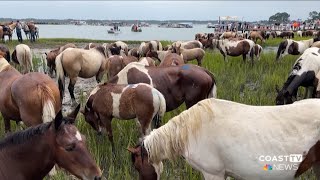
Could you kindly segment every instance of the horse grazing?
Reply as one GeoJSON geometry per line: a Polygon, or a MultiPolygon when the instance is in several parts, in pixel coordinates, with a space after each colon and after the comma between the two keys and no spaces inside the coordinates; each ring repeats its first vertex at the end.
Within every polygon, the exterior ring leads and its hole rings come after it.
{"type": "Polygon", "coordinates": [[[239,40],[235,41],[226,39],[224,40],[220,40],[214,39],[212,40],[213,48],[215,48],[216,47],[224,57],[225,62],[227,62],[227,55],[232,56],[238,56],[242,55],[243,59],[243,61],[246,61],[246,57],[249,56],[251,59],[252,65],[253,63],[255,51],[255,47],[254,49],[255,43],[251,40],[247,39],[239,40]]]}
{"type": "Polygon", "coordinates": [[[155,66],[155,62],[152,58],[148,57],[141,57],[143,58],[139,59],[139,62],[145,65],[146,66],[153,66],[154,67],[155,66]]]}
{"type": "Polygon", "coordinates": [[[5,131],[6,133],[11,131],[10,120],[13,120],[17,122],[21,121],[27,126],[31,126],[39,124],[44,122],[48,122],[53,120],[56,114],[61,108],[61,102],[59,94],[59,90],[55,82],[51,78],[44,74],[35,72],[23,75],[11,66],[2,56],[1,51],[0,53],[0,111],[3,117],[5,126],[5,131]],[[25,95],[27,91],[28,95],[25,95]]]}
{"type": "Polygon", "coordinates": [[[140,126],[140,130],[142,137],[150,133],[151,127],[156,128],[160,127],[161,123],[161,119],[164,115],[166,111],[166,102],[162,94],[157,90],[151,86],[143,83],[126,85],[122,85],[107,83],[97,86],[91,93],[87,102],[83,113],[85,117],[86,122],[90,124],[93,128],[101,134],[102,128],[107,130],[109,139],[112,145],[112,151],[115,152],[111,124],[113,117],[126,120],[135,118],[140,126]],[[157,114],[160,118],[154,118],[157,114]],[[153,119],[153,127],[151,125],[153,119]]]}
{"type": "Polygon", "coordinates": [[[168,50],[166,51],[160,51],[150,50],[146,53],[146,57],[149,57],[154,58],[160,61],[161,62],[162,62],[167,54],[171,53],[172,52],[168,50]]]}
{"type": "Polygon", "coordinates": [[[262,32],[260,31],[251,31],[249,35],[249,39],[253,40],[256,44],[258,39],[262,42],[260,43],[264,43],[265,42],[265,38],[262,36],[262,32]]]}
{"type": "Polygon", "coordinates": [[[159,65],[159,67],[177,66],[185,64],[184,63],[184,61],[182,57],[180,57],[182,56],[175,53],[170,53],[166,55],[164,59],[163,59],[159,65]]]}
{"type": "Polygon", "coordinates": [[[280,33],[279,37],[284,38],[292,38],[293,40],[294,36],[294,32],[290,31],[284,31],[280,33]]]}
{"type": "Polygon", "coordinates": [[[199,66],[203,65],[202,64],[202,60],[205,54],[205,52],[204,50],[200,48],[186,49],[181,48],[181,44],[177,44],[177,46],[173,49],[173,53],[176,53],[181,56],[184,61],[184,63],[188,63],[186,62],[196,59],[198,63],[199,66]]]}
{"type": "MultiPolygon", "coordinates": [[[[316,165],[320,162],[319,149],[319,142],[320,138],[319,134],[320,118],[320,99],[310,99],[301,101],[290,105],[282,106],[252,106],[225,100],[215,99],[214,98],[204,100],[170,120],[164,125],[148,134],[141,143],[133,148],[127,148],[131,153],[132,162],[135,169],[139,172],[140,180],[154,180],[159,179],[163,168],[162,160],[167,159],[173,159],[181,155],[192,167],[201,172],[206,180],[224,180],[226,176],[230,176],[236,179],[257,179],[261,180],[280,179],[287,180],[296,178],[313,166],[315,172],[319,172],[319,166],[316,165]],[[297,160],[282,160],[285,164],[295,168],[282,171],[275,170],[266,172],[263,168],[269,161],[264,157],[269,156],[276,158],[291,155],[297,153],[297,160]]],[[[315,175],[319,178],[319,174],[315,175]]]]}
{"type": "Polygon", "coordinates": [[[56,117],[54,117],[54,121],[35,126],[13,134],[0,141],[0,161],[1,159],[0,173],[1,179],[43,179],[56,164],[70,172],[72,174],[81,179],[90,179],[94,180],[101,179],[102,174],[100,169],[96,164],[93,158],[86,147],[85,138],[80,133],[77,128],[73,125],[77,112],[76,110],[67,117],[63,118],[60,110],[56,117]]]}
{"type": "Polygon", "coordinates": [[[11,56],[10,51],[8,47],[2,44],[0,44],[0,52],[5,53],[3,54],[5,59],[9,62],[10,62],[11,58],[11,56]]]}
{"type": "Polygon", "coordinates": [[[22,67],[23,67],[23,74],[30,72],[33,72],[34,70],[33,68],[32,55],[30,47],[24,44],[20,44],[16,46],[12,54],[12,58],[13,62],[17,63],[18,64],[22,67]]]}
{"type": "Polygon", "coordinates": [[[129,64],[123,69],[114,77],[107,82],[119,84],[129,84],[146,83],[151,85],[161,92],[164,96],[166,101],[166,112],[173,110],[177,108],[184,102],[185,102],[187,109],[201,100],[210,97],[216,97],[216,85],[214,77],[212,73],[204,68],[191,64],[179,66],[161,67],[146,67],[142,64],[135,62],[129,64]]]}
{"type": "Polygon", "coordinates": [[[102,47],[103,46],[99,46],[88,50],[75,48],[68,48],[58,55],[55,60],[57,77],[58,81],[61,99],[63,99],[65,87],[65,74],[71,79],[69,83],[68,88],[73,104],[75,103],[74,88],[75,84],[77,80],[77,77],[88,78],[95,76],[98,83],[102,80],[103,74],[104,76],[107,61],[106,48],[102,47]]]}
{"type": "Polygon", "coordinates": [[[207,37],[206,33],[198,33],[196,34],[195,35],[195,40],[204,39],[208,38],[207,37]]]}
{"type": "Polygon", "coordinates": [[[12,37],[13,31],[15,28],[17,24],[18,23],[15,22],[11,23],[6,26],[0,26],[0,37],[4,43],[5,41],[5,36],[7,35],[9,39],[9,41],[12,41],[12,37]]]}
{"type": "Polygon", "coordinates": [[[52,77],[53,75],[53,71],[56,71],[55,64],[55,60],[58,55],[66,49],[69,48],[76,48],[76,45],[72,43],[68,43],[68,44],[61,46],[58,48],[50,51],[50,52],[44,54],[46,55],[47,65],[49,69],[49,73],[52,77]]]}
{"type": "Polygon", "coordinates": [[[117,41],[115,42],[110,44],[111,47],[117,47],[124,51],[127,56],[128,54],[128,45],[125,43],[121,41],[117,41]]]}
{"type": "Polygon", "coordinates": [[[129,56],[133,56],[137,58],[139,58],[139,49],[137,48],[133,48],[129,50],[128,55],[129,56]]]}
{"type": "Polygon", "coordinates": [[[303,31],[302,34],[302,36],[313,36],[313,31],[309,30],[305,31],[303,31]]]}
{"type": "Polygon", "coordinates": [[[281,90],[277,90],[278,94],[276,98],[276,104],[278,105],[289,104],[293,103],[296,98],[297,100],[297,92],[299,87],[301,86],[306,87],[306,91],[305,98],[309,96],[310,92],[307,92],[313,88],[312,97],[315,97],[315,90],[314,86],[315,77],[318,73],[320,70],[320,49],[315,47],[313,47],[304,51],[304,53],[298,58],[293,67],[292,71],[283,86],[281,90]]]}
{"type": "Polygon", "coordinates": [[[313,38],[313,39],[297,41],[291,39],[287,39],[281,42],[279,45],[276,57],[276,60],[278,60],[282,58],[286,55],[289,54],[294,55],[298,55],[302,54],[305,50],[311,47],[313,43],[319,41],[320,39],[320,38],[313,38]]]}
{"type": "Polygon", "coordinates": [[[262,54],[263,49],[259,44],[255,44],[254,48],[256,49],[254,51],[255,53],[256,58],[257,56],[257,60],[260,60],[261,52],[262,54]]]}

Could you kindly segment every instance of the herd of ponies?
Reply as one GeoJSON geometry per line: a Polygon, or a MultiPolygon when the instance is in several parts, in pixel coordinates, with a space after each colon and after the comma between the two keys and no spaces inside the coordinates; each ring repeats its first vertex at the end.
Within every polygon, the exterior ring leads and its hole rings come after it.
{"type": "Polygon", "coordinates": [[[159,179],[163,169],[162,161],[182,156],[194,168],[200,171],[207,180],[221,180],[231,177],[238,180],[243,179],[261,180],[280,179],[294,179],[312,167],[317,179],[320,179],[320,132],[318,128],[320,124],[320,99],[320,56],[319,37],[312,37],[308,40],[297,41],[290,39],[295,36],[289,32],[276,32],[253,31],[246,34],[239,34],[231,32],[213,34],[197,33],[194,40],[184,42],[178,41],[163,47],[160,41],[154,40],[142,43],[137,47],[131,48],[122,41],[101,44],[91,43],[82,48],[70,43],[45,53],[47,69],[44,73],[34,72],[31,49],[25,44],[18,44],[11,54],[6,45],[0,45],[0,111],[4,121],[6,137],[0,141],[0,179],[42,179],[49,174],[54,174],[54,166],[58,165],[80,179],[101,180],[102,172],[87,149],[85,137],[80,133],[75,124],[78,112],[82,113],[86,122],[99,134],[106,132],[112,147],[112,154],[116,157],[111,123],[113,118],[127,120],[136,119],[140,134],[136,146],[127,148],[131,156],[133,165],[139,174],[139,180],[159,179]],[[202,66],[206,49],[218,49],[228,64],[228,56],[242,56],[244,63],[249,58],[254,69],[254,59],[259,60],[263,47],[256,43],[259,38],[263,44],[270,36],[289,37],[280,42],[275,60],[279,60],[287,54],[301,55],[292,66],[292,71],[276,97],[276,104],[281,106],[251,106],[217,98],[217,83],[214,74],[202,66]],[[265,162],[259,161],[258,157],[262,155],[280,156],[300,153],[304,159],[297,163],[297,169],[284,171],[264,171],[265,162]],[[99,84],[90,91],[82,108],[75,98],[74,90],[78,77],[85,78],[95,77],[99,84]],[[68,90],[74,110],[66,116],[61,115],[62,103],[65,94],[66,76],[70,79],[68,90]],[[165,113],[176,109],[184,102],[187,109],[163,125],[162,120],[165,113]],[[12,134],[10,124],[11,119],[21,126],[27,126],[27,129],[12,134]],[[297,101],[297,93],[300,86],[306,87],[306,99],[297,101]],[[15,69],[11,61],[22,66],[22,73],[15,69]],[[196,60],[199,65],[187,64],[191,60],[196,60]],[[104,74],[107,79],[104,83],[104,74]]]}

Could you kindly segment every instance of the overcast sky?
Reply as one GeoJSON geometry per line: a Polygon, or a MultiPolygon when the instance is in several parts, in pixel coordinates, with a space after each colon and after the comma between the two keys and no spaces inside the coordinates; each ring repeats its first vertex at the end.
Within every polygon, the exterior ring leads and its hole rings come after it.
{"type": "Polygon", "coordinates": [[[17,18],[62,19],[88,19],[111,20],[198,20],[217,20],[219,16],[235,16],[244,17],[244,21],[266,20],[272,15],[278,12],[288,12],[291,16],[292,20],[300,18],[304,20],[308,18],[309,11],[320,10],[320,1],[234,1],[167,1],[92,1],[18,1],[1,1],[1,16],[9,18],[17,18]]]}

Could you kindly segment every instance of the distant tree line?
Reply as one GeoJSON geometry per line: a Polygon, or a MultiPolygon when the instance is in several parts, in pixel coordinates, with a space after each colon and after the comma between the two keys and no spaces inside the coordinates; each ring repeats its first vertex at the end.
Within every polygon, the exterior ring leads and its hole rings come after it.
{"type": "MultiPolygon", "coordinates": [[[[290,22],[290,14],[289,14],[286,12],[279,12],[269,17],[269,23],[286,23],[290,22]]],[[[313,12],[309,12],[309,16],[307,21],[306,19],[307,22],[312,22],[316,20],[319,20],[320,18],[320,10],[319,12],[315,11],[311,11],[313,12]]]]}

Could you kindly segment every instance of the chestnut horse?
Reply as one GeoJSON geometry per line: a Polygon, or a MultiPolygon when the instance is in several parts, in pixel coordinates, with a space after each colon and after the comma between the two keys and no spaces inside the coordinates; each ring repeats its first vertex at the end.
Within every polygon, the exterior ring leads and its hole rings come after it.
{"type": "Polygon", "coordinates": [[[177,46],[173,48],[172,52],[175,53],[176,53],[182,57],[184,61],[184,63],[186,63],[195,59],[197,60],[199,66],[203,65],[202,64],[202,60],[205,54],[205,52],[202,48],[198,48],[188,49],[181,48],[181,43],[177,43],[176,45],[177,46]]]}
{"type": "Polygon", "coordinates": [[[10,120],[13,120],[17,122],[21,121],[27,126],[31,126],[39,124],[44,122],[48,122],[53,120],[56,114],[61,108],[61,102],[58,88],[55,82],[51,78],[44,74],[36,72],[23,75],[15,69],[0,55],[0,111],[4,119],[5,129],[6,133],[11,131],[10,120]]]}
{"type": "Polygon", "coordinates": [[[137,62],[134,62],[129,64],[116,75],[116,76],[109,80],[110,83],[125,84],[147,83],[151,85],[161,92],[164,96],[166,101],[166,111],[168,112],[178,108],[184,101],[187,108],[189,108],[201,100],[210,97],[216,97],[216,85],[214,77],[212,73],[204,68],[195,65],[189,64],[179,66],[161,67],[145,67],[144,65],[137,62]]]}
{"type": "Polygon", "coordinates": [[[125,56],[113,55],[109,57],[106,64],[107,78],[109,79],[113,77],[119,72],[128,64],[132,62],[138,62],[138,59],[136,57],[132,56],[125,56]]]}
{"type": "Polygon", "coordinates": [[[58,55],[55,60],[57,76],[59,87],[61,99],[63,99],[65,86],[65,74],[70,78],[68,89],[72,100],[72,104],[75,104],[74,87],[78,76],[84,78],[90,78],[95,76],[98,83],[101,81],[103,76],[105,72],[106,62],[107,62],[106,47],[99,46],[88,50],[75,48],[68,48],[58,55]]]}
{"type": "Polygon", "coordinates": [[[175,53],[168,53],[164,58],[159,65],[159,67],[163,67],[174,66],[183,65],[184,63],[184,62],[183,58],[179,55],[175,53]]]}
{"type": "Polygon", "coordinates": [[[15,21],[14,23],[12,23],[8,25],[7,24],[8,30],[6,31],[4,31],[4,27],[2,26],[0,26],[0,40],[1,38],[4,43],[5,41],[5,36],[6,34],[9,38],[9,41],[12,41],[12,37],[13,31],[15,28],[17,24],[15,21]]]}
{"type": "Polygon", "coordinates": [[[112,151],[115,152],[113,138],[111,123],[113,118],[128,120],[135,118],[140,126],[140,130],[142,137],[150,133],[152,128],[158,128],[161,124],[161,119],[164,115],[166,110],[166,103],[162,94],[157,90],[151,86],[143,83],[127,85],[122,85],[108,83],[100,85],[93,89],[86,104],[85,109],[83,113],[85,117],[86,122],[90,124],[100,135],[103,128],[106,129],[108,134],[109,139],[112,145],[112,151]],[[156,115],[158,115],[156,119],[156,115]]]}
{"type": "Polygon", "coordinates": [[[294,104],[283,106],[251,106],[230,101],[211,98],[202,101],[168,121],[165,125],[153,131],[144,138],[143,142],[134,148],[127,148],[131,153],[131,158],[135,168],[139,173],[139,180],[159,180],[163,167],[162,161],[166,159],[174,160],[177,157],[182,156],[192,167],[201,172],[206,180],[225,180],[227,175],[236,179],[249,180],[293,180],[298,177],[312,167],[316,175],[315,179],[319,179],[320,145],[320,136],[319,132],[320,122],[320,99],[314,99],[303,100],[294,104]],[[288,169],[282,171],[278,169],[277,170],[263,169],[266,164],[272,163],[284,156],[290,156],[293,158],[282,158],[281,163],[288,165],[288,169]],[[266,158],[271,156],[270,161],[266,158]]]}
{"type": "Polygon", "coordinates": [[[54,121],[35,126],[13,134],[0,141],[0,159],[1,163],[0,168],[0,173],[1,179],[9,180],[10,179],[43,179],[56,164],[65,169],[77,177],[84,180],[88,179],[95,180],[101,180],[101,171],[95,162],[92,156],[87,149],[85,139],[73,124],[79,108],[72,113],[67,117],[63,118],[60,110],[56,117],[55,115],[54,121]]]}
{"type": "Polygon", "coordinates": [[[69,43],[63,46],[60,46],[59,48],[49,51],[51,52],[45,53],[47,62],[47,66],[49,67],[49,73],[52,78],[53,74],[53,71],[56,71],[55,66],[55,60],[58,55],[66,49],[69,48],[76,48],[76,45],[72,43],[69,43]]]}

